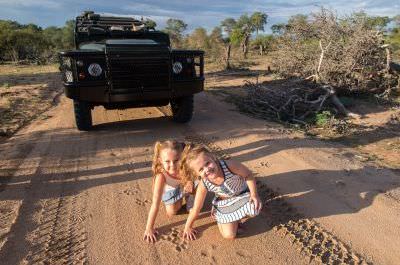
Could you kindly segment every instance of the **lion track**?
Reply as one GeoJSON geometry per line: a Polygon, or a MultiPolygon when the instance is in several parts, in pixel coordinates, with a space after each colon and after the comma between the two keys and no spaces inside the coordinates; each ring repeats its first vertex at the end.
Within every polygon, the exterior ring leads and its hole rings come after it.
{"type": "Polygon", "coordinates": [[[188,249],[188,242],[184,240],[181,236],[181,232],[177,229],[176,228],[172,228],[169,232],[168,234],[162,235],[161,236],[161,240],[163,240],[169,242],[173,244],[174,248],[177,252],[181,252],[187,249],[188,249]]]}

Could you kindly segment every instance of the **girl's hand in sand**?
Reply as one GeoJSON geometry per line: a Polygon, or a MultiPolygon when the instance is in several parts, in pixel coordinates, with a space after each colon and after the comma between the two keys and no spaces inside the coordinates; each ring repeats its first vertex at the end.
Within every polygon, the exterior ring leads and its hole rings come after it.
{"type": "Polygon", "coordinates": [[[145,233],[144,234],[143,240],[147,241],[149,243],[155,243],[157,239],[156,236],[158,235],[158,231],[157,231],[154,229],[146,229],[145,233]]]}
{"type": "Polygon", "coordinates": [[[249,198],[250,203],[253,203],[256,211],[260,211],[262,207],[262,204],[260,198],[259,199],[258,195],[250,195],[250,200],[249,198]]]}
{"type": "Polygon", "coordinates": [[[197,231],[195,229],[191,228],[186,229],[186,227],[183,233],[183,238],[186,239],[191,240],[195,240],[196,238],[197,231]]]}

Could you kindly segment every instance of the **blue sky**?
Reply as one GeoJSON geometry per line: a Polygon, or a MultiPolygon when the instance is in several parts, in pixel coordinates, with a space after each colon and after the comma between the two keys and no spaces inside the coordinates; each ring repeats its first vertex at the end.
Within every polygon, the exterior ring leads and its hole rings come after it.
{"type": "Polygon", "coordinates": [[[400,14],[400,1],[390,0],[366,0],[362,1],[348,0],[325,1],[299,0],[277,0],[273,1],[251,0],[242,1],[228,0],[202,0],[198,1],[184,0],[173,0],[163,1],[159,0],[141,1],[115,0],[110,1],[72,0],[63,1],[55,0],[0,0],[0,19],[8,19],[17,21],[24,24],[33,23],[42,27],[55,26],[63,26],[66,20],[73,18],[84,10],[92,10],[101,13],[128,15],[149,17],[158,23],[158,29],[162,29],[165,25],[165,21],[169,18],[176,18],[184,20],[188,25],[188,31],[201,26],[209,30],[218,25],[224,19],[228,17],[236,18],[245,13],[251,14],[257,10],[268,14],[268,23],[266,27],[267,33],[273,24],[287,21],[290,16],[301,13],[306,14],[317,10],[322,6],[336,10],[339,15],[363,10],[371,15],[382,16],[392,16],[400,14]]]}

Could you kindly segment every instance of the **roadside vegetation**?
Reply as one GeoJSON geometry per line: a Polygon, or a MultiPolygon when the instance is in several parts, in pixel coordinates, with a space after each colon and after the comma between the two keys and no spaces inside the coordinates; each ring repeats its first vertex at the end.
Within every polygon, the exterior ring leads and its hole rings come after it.
{"type": "Polygon", "coordinates": [[[57,96],[62,92],[62,87],[60,86],[59,71],[56,64],[48,65],[33,66],[29,65],[12,65],[6,64],[0,66],[0,137],[9,137],[14,133],[22,126],[26,124],[33,119],[41,116],[42,120],[48,118],[41,114],[53,106],[57,96]]]}

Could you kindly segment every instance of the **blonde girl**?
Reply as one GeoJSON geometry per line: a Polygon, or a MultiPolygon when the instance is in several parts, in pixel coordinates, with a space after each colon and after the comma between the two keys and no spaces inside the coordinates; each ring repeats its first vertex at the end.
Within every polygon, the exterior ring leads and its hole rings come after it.
{"type": "Polygon", "coordinates": [[[218,160],[204,146],[187,145],[182,155],[181,166],[182,176],[188,180],[192,180],[199,177],[200,181],[197,188],[193,208],[190,212],[184,228],[183,237],[190,240],[196,239],[196,230],[192,228],[194,222],[203,206],[207,191],[215,192],[215,197],[212,203],[212,211],[217,222],[220,233],[225,238],[233,240],[236,236],[240,220],[247,217],[258,215],[262,207],[256,188],[255,180],[250,170],[239,162],[231,161],[218,160]]]}
{"type": "Polygon", "coordinates": [[[152,170],[153,172],[153,189],[152,204],[149,213],[143,239],[150,243],[154,243],[156,240],[156,236],[158,233],[154,228],[156,217],[158,213],[161,201],[164,203],[166,211],[168,217],[175,215],[182,206],[183,191],[180,185],[182,181],[180,177],[178,163],[185,144],[169,140],[162,142],[155,142],[152,170]]]}

